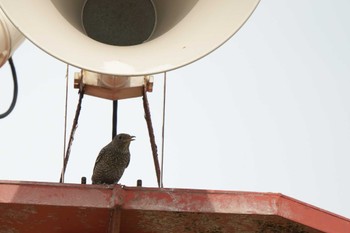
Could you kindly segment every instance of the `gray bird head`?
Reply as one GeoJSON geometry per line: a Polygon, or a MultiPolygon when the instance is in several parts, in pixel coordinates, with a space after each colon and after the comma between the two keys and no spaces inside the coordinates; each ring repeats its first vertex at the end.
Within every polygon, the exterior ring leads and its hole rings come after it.
{"type": "Polygon", "coordinates": [[[117,135],[116,135],[113,140],[113,144],[119,149],[124,151],[128,149],[131,142],[131,141],[135,140],[135,136],[132,136],[128,134],[122,133],[117,135]]]}

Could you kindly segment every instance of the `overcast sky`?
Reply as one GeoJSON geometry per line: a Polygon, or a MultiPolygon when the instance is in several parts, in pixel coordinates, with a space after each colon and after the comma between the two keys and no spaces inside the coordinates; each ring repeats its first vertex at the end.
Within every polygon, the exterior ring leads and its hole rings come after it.
{"type": "MultiPolygon", "coordinates": [[[[350,1],[346,0],[274,0],[264,0],[241,30],[229,41],[210,55],[193,64],[168,73],[168,85],[164,172],[164,186],[174,188],[191,188],[267,192],[278,192],[350,218],[350,143],[350,1]]],[[[19,97],[14,112],[7,118],[0,121],[0,180],[58,181],[62,165],[66,65],[43,52],[27,40],[16,52],[14,56],[19,82],[19,97]]],[[[85,95],[66,176],[66,182],[79,184],[81,176],[87,176],[89,184],[96,157],[100,149],[110,141],[112,130],[112,105],[111,101],[85,95]]],[[[120,101],[118,131],[135,135],[137,140],[131,143],[131,162],[120,182],[133,187],[138,179],[142,179],[145,186],[157,186],[141,98],[120,101]]],[[[149,94],[149,99],[159,152],[161,148],[162,89],[163,76],[158,74],[155,78],[154,92],[149,94]]],[[[5,65],[0,71],[0,112],[4,111],[11,101],[12,85],[9,66],[5,65]]],[[[78,98],[77,90],[73,89],[73,75],[80,70],[70,67],[68,131],[71,127],[78,98]]]]}

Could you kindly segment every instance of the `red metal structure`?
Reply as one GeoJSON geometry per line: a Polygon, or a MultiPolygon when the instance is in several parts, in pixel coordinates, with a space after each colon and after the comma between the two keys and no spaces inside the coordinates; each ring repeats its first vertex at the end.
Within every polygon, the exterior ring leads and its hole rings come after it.
{"type": "Polygon", "coordinates": [[[0,181],[0,233],[37,233],[41,232],[54,233],[69,232],[96,233],[188,233],[192,232],[215,233],[248,233],[252,232],[267,233],[277,232],[294,233],[317,232],[350,233],[350,220],[280,194],[270,193],[195,190],[181,189],[167,189],[132,187],[126,187],[118,185],[89,185],[0,181]]]}

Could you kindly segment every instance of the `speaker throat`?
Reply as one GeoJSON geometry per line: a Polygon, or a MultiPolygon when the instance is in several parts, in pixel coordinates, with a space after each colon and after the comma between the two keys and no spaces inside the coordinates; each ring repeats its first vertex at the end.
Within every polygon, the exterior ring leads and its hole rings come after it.
{"type": "Polygon", "coordinates": [[[156,25],[156,11],[152,0],[86,0],[82,12],[82,21],[83,27],[87,35],[91,38],[102,43],[119,46],[129,46],[141,44],[146,41],[151,37],[156,25]]]}

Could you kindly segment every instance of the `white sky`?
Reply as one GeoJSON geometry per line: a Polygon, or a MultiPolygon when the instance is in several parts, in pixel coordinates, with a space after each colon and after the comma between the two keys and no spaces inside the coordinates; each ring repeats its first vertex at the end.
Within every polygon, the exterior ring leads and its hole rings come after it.
{"type": "MultiPolygon", "coordinates": [[[[164,183],[166,187],[268,192],[278,192],[350,218],[350,143],[350,0],[292,0],[266,0],[261,2],[256,11],[241,30],[228,42],[213,53],[196,63],[168,73],[168,84],[164,183]]],[[[62,165],[65,78],[65,64],[51,57],[27,41],[15,53],[14,58],[19,78],[19,97],[14,112],[7,118],[0,121],[0,180],[58,181],[62,165]]],[[[98,151],[111,140],[111,124],[112,102],[85,95],[79,124],[72,149],[71,158],[67,169],[66,182],[79,183],[81,176],[86,176],[89,182],[98,151]]],[[[131,144],[132,160],[120,182],[129,186],[135,185],[137,179],[142,179],[145,186],[157,186],[141,98],[120,101],[118,131],[136,135],[137,139],[131,144]]],[[[149,97],[159,152],[161,147],[162,87],[164,81],[160,75],[155,77],[155,90],[149,97]]],[[[9,66],[5,65],[0,71],[0,112],[8,108],[12,95],[12,85],[9,66]]],[[[78,70],[71,67],[68,132],[71,127],[78,98],[77,91],[73,89],[73,74],[78,70]]]]}

